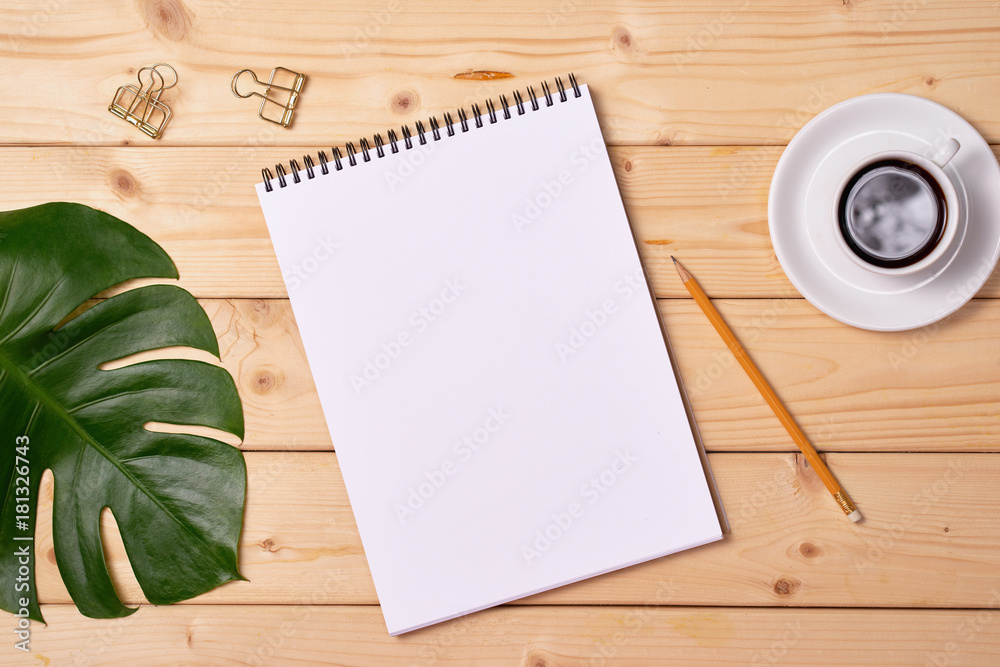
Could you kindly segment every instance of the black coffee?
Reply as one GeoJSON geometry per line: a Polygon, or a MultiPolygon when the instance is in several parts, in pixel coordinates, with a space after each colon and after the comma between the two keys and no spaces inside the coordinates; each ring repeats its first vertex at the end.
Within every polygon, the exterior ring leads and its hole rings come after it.
{"type": "Polygon", "coordinates": [[[946,222],[946,205],[943,191],[933,176],[917,164],[902,160],[891,159],[877,162],[863,168],[846,184],[839,203],[839,223],[841,232],[850,249],[867,263],[884,268],[898,268],[912,265],[929,255],[941,240],[946,222]]]}

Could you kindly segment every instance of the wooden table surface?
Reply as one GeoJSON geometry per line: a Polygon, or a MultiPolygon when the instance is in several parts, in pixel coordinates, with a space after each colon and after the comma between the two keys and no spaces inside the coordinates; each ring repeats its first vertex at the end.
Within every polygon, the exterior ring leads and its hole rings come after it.
{"type": "MultiPolygon", "coordinates": [[[[770,177],[784,146],[805,122],[833,103],[867,92],[901,92],[933,99],[964,115],[992,145],[1000,143],[1000,7],[993,0],[608,2],[578,0],[307,2],[295,0],[5,0],[0,10],[0,132],[4,209],[57,200],[77,201],[108,211],[145,231],[174,257],[184,286],[201,299],[221,340],[223,363],[236,378],[245,407],[248,491],[239,565],[250,581],[231,583],[182,605],[142,608],[124,620],[92,620],[78,614],[57,574],[49,528],[51,483],[44,483],[38,541],[38,587],[48,625],[33,624],[30,654],[15,651],[7,615],[0,663],[23,665],[523,665],[532,667],[670,664],[997,665],[1000,661],[1000,279],[995,274],[975,299],[941,324],[903,333],[862,332],[826,317],[799,296],[779,267],[769,240],[766,204],[770,177]],[[572,72],[591,86],[611,157],[733,528],[723,541],[395,638],[388,636],[278,267],[253,189],[263,166],[336,145],[572,72]],[[681,285],[668,260],[676,253],[696,275],[866,516],[862,524],[848,523],[681,285]],[[106,111],[117,87],[133,82],[139,66],[172,63],[181,81],[162,97],[175,113],[161,140],[153,141],[106,111]],[[233,98],[229,78],[242,67],[264,74],[279,64],[309,75],[290,130],[259,121],[254,101],[233,98]],[[514,78],[484,80],[462,75],[476,70],[510,73],[514,78]]],[[[108,564],[125,602],[144,604],[113,522],[105,515],[108,564]]]]}

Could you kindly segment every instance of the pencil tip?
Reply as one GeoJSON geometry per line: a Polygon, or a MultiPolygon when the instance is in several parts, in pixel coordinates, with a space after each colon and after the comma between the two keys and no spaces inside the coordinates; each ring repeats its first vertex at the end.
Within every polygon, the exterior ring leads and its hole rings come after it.
{"type": "Polygon", "coordinates": [[[675,257],[673,256],[671,256],[671,258],[674,264],[677,264],[677,261],[675,257]]]}

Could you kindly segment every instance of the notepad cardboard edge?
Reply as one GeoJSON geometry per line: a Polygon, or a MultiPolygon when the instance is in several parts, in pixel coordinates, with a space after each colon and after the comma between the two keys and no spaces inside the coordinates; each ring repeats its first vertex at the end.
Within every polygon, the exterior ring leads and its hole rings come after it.
{"type": "Polygon", "coordinates": [[[643,557],[593,573],[583,575],[548,586],[515,595],[497,602],[461,611],[430,621],[403,629],[393,629],[386,623],[388,634],[395,637],[484,610],[489,609],[532,596],[616,571],[709,544],[722,540],[725,536],[720,532],[707,539],[698,541],[681,546],[677,548],[643,557]]]}

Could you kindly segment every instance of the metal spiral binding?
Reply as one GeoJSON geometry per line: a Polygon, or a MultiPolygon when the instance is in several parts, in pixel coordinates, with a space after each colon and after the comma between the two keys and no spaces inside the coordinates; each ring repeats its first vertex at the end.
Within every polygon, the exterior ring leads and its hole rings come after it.
{"type": "MultiPolygon", "coordinates": [[[[358,149],[353,142],[348,142],[344,149],[348,166],[354,167],[359,163],[358,154],[363,162],[414,148],[413,135],[407,124],[400,127],[402,139],[393,128],[386,132],[389,151],[385,150],[386,143],[381,134],[375,134],[371,141],[366,138],[360,139],[358,149]]],[[[491,125],[503,120],[512,119],[514,110],[520,116],[528,112],[521,91],[513,90],[514,108],[510,106],[506,95],[499,95],[500,107],[496,107],[492,99],[485,100],[486,114],[482,113],[479,104],[471,104],[475,128],[482,128],[487,120],[491,125]]],[[[531,85],[526,88],[532,111],[539,111],[543,99],[546,107],[554,106],[556,95],[561,103],[568,101],[568,92],[561,77],[555,77],[556,92],[552,90],[547,80],[541,83],[542,95],[540,100],[531,85]]],[[[283,164],[276,164],[274,173],[268,168],[261,169],[266,192],[274,191],[272,181],[277,178],[279,187],[284,188],[288,185],[288,176],[290,172],[294,184],[302,181],[300,165],[296,159],[290,159],[288,171],[283,164]]],[[[458,130],[464,133],[471,130],[470,120],[464,108],[458,108],[458,128],[450,112],[443,113],[443,128],[448,137],[454,136],[458,130]]],[[[316,165],[318,161],[320,175],[327,175],[331,171],[326,151],[320,150],[315,161],[311,155],[303,155],[306,179],[312,180],[316,175],[316,165]]],[[[431,140],[438,141],[442,139],[441,126],[437,118],[432,116],[427,120],[431,140]]],[[[344,156],[339,148],[332,147],[333,170],[340,171],[345,169],[344,156]]],[[[426,145],[428,141],[428,131],[422,121],[415,121],[418,145],[426,145]]],[[[570,73],[568,77],[573,96],[579,98],[582,94],[574,74],[570,73]]]]}

